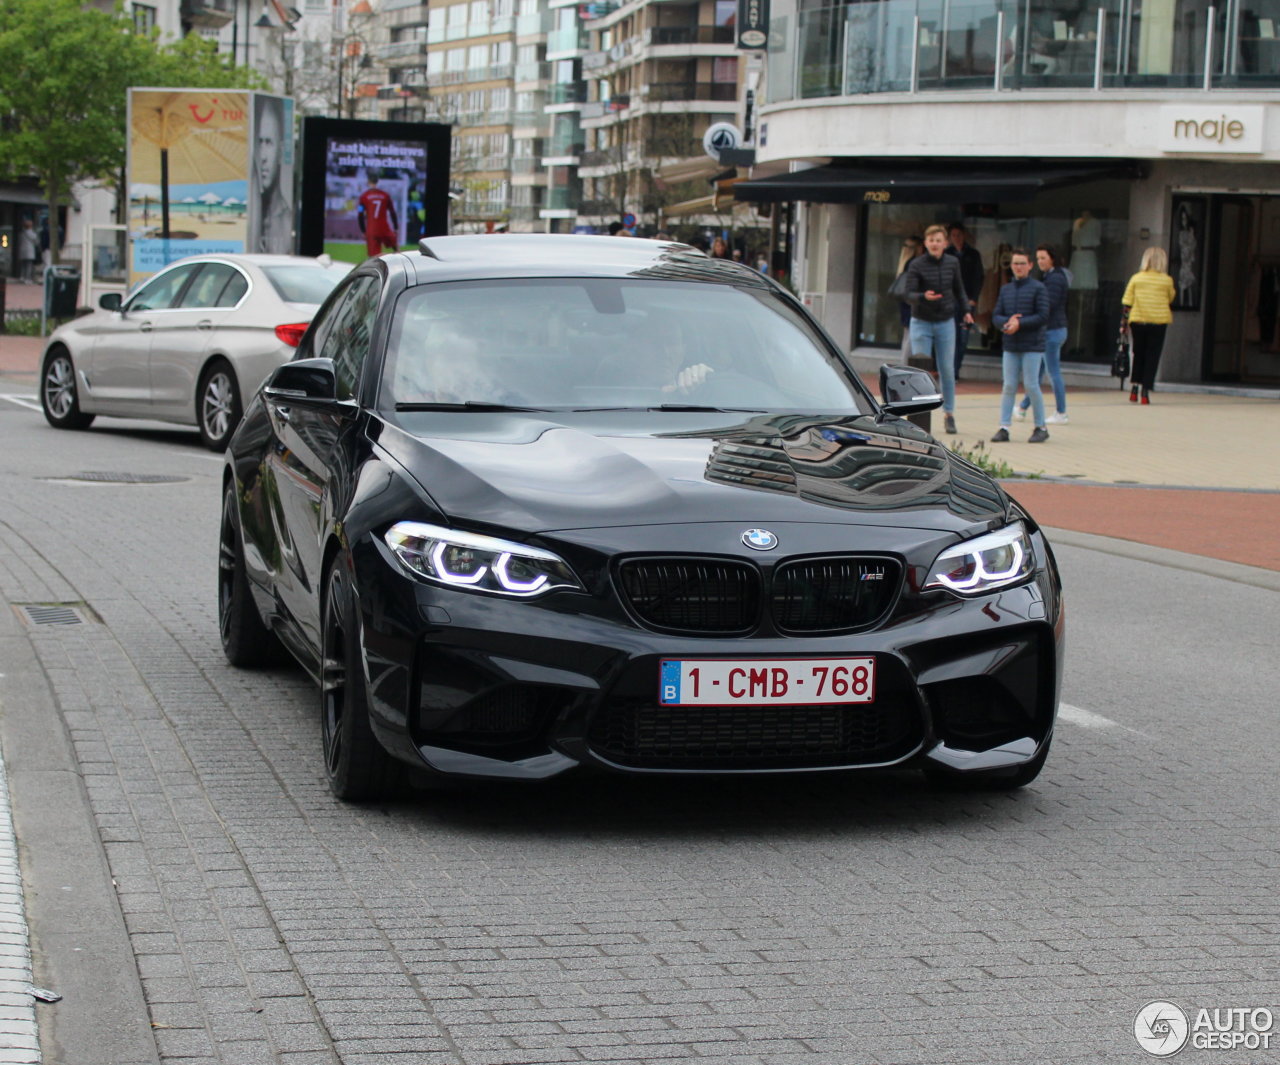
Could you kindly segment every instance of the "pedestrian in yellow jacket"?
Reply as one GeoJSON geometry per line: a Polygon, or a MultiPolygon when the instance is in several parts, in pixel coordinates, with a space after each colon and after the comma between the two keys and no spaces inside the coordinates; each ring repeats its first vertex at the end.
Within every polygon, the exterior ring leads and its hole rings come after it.
{"type": "Polygon", "coordinates": [[[1171,305],[1176,297],[1175,285],[1167,270],[1167,255],[1163,248],[1150,247],[1143,254],[1139,271],[1129,279],[1122,300],[1124,306],[1122,327],[1130,332],[1133,353],[1131,402],[1138,402],[1141,387],[1141,404],[1149,403],[1168,325],[1172,320],[1171,305]]]}

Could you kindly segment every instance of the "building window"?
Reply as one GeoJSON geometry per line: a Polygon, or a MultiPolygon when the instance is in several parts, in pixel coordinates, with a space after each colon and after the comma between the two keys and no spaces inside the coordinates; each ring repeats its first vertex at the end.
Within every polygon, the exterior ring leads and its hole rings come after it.
{"type": "Polygon", "coordinates": [[[157,10],[155,6],[146,4],[134,3],[132,7],[132,14],[135,30],[140,34],[149,34],[157,25],[157,10]]]}

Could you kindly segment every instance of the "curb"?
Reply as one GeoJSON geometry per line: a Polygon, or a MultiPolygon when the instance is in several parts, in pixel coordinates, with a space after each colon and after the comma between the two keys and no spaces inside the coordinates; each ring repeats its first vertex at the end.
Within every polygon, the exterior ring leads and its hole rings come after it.
{"type": "Polygon", "coordinates": [[[1051,545],[1067,545],[1181,570],[1199,573],[1225,580],[1280,592],[1280,572],[1149,545],[1138,542],[1049,526],[1043,526],[1051,545]]]}

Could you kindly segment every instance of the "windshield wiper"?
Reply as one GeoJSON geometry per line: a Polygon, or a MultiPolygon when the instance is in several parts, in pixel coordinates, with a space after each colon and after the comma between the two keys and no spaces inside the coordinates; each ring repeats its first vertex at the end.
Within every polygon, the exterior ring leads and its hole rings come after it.
{"type": "Polygon", "coordinates": [[[393,409],[397,412],[420,412],[443,411],[476,412],[545,412],[546,408],[541,408],[477,401],[466,401],[464,402],[398,402],[393,409]]]}
{"type": "Polygon", "coordinates": [[[662,405],[647,407],[648,411],[675,412],[704,412],[727,413],[766,413],[760,409],[738,408],[728,408],[712,406],[691,404],[660,404],[662,405]]]}

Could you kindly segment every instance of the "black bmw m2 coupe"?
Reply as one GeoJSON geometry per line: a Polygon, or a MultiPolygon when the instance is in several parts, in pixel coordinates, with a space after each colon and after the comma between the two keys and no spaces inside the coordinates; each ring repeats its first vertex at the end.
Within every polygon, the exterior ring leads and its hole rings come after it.
{"type": "Polygon", "coordinates": [[[761,274],[679,244],[588,236],[428,237],[417,252],[384,254],[351,271],[318,312],[292,361],[278,368],[251,404],[226,453],[218,585],[222,645],[233,664],[252,667],[286,647],[319,682],[325,768],[336,796],[373,800],[399,784],[408,767],[439,776],[537,781],[582,768],[633,774],[789,773],[916,765],[935,780],[959,787],[1020,788],[1043,767],[1054,730],[1064,646],[1064,610],[1056,564],[1041,530],[996,482],[906,418],[940,405],[932,377],[917,369],[882,367],[879,403],[796,299],[761,274]]]}

